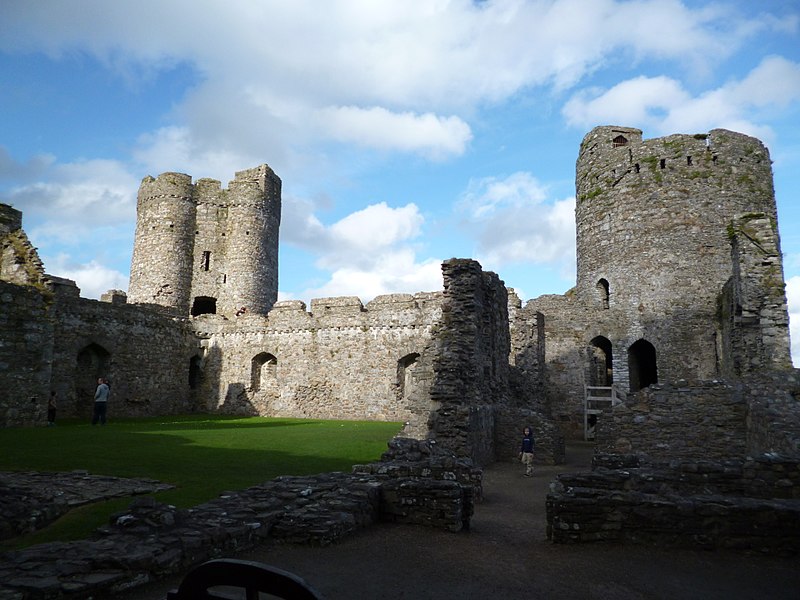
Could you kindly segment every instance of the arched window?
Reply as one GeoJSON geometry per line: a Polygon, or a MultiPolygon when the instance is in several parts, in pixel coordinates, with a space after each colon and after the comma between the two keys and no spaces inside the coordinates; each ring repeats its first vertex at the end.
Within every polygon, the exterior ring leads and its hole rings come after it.
{"type": "Polygon", "coordinates": [[[212,297],[199,296],[194,299],[191,311],[191,316],[196,316],[204,314],[216,314],[216,299],[212,297]]]}
{"type": "Polygon", "coordinates": [[[274,355],[264,352],[254,356],[251,362],[251,391],[259,391],[262,387],[277,381],[277,359],[274,355]]]}
{"type": "Polygon", "coordinates": [[[617,135],[613,140],[613,147],[620,147],[628,145],[628,139],[626,138],[622,135],[617,135]]]}
{"type": "Polygon", "coordinates": [[[628,350],[628,364],[630,383],[630,390],[632,393],[658,382],[656,351],[653,345],[644,339],[640,339],[630,346],[628,350]]]}
{"type": "Polygon", "coordinates": [[[609,288],[609,283],[606,279],[602,278],[596,284],[597,293],[601,308],[605,309],[609,309],[609,297],[610,293],[609,288]]]}

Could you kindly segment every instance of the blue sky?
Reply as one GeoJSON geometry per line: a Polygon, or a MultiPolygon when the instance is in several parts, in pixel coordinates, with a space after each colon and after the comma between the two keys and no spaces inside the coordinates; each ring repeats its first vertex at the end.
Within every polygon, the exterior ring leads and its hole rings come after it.
{"type": "Polygon", "coordinates": [[[364,302],[381,293],[440,290],[440,261],[453,257],[473,257],[525,297],[564,292],[574,285],[574,165],[581,139],[594,125],[611,124],[640,127],[646,138],[727,128],[756,136],[768,146],[772,155],[796,361],[800,365],[800,10],[797,0],[751,2],[566,0],[296,1],[4,0],[0,5],[0,199],[24,211],[24,226],[50,273],[76,280],[85,297],[96,297],[109,288],[126,289],[134,233],[136,192],[142,177],[172,170],[228,182],[237,171],[267,162],[283,180],[280,268],[280,298],[358,295],[364,302]]]}

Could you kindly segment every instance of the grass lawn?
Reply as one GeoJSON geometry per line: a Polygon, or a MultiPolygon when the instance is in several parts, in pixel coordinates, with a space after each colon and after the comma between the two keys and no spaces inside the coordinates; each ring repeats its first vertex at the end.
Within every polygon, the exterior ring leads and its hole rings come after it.
{"type": "MultiPolygon", "coordinates": [[[[222,491],[242,489],[281,475],[300,475],[336,471],[350,472],[352,465],[376,461],[387,447],[387,442],[400,431],[400,423],[258,418],[193,415],[110,421],[106,426],[92,426],[84,421],[60,420],[55,427],[0,429],[0,471],[56,471],[87,470],[92,474],[150,478],[175,485],[177,489],[153,494],[156,499],[185,509],[217,497],[222,491]]],[[[126,498],[98,503],[72,511],[52,525],[36,533],[0,543],[0,551],[48,541],[78,539],[88,536],[94,528],[106,522],[110,514],[125,509],[132,499],[126,498]]]]}

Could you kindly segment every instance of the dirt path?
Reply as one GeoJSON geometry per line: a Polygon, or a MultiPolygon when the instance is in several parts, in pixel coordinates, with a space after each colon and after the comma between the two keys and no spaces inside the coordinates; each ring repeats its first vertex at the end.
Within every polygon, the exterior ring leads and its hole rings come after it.
{"type": "MultiPolygon", "coordinates": [[[[625,599],[794,600],[800,597],[800,559],[743,556],[725,552],[685,551],[632,546],[600,545],[565,546],[549,544],[545,535],[545,499],[549,484],[559,472],[588,469],[592,450],[587,444],[569,447],[567,465],[538,468],[534,478],[523,477],[521,464],[498,463],[484,472],[484,499],[477,507],[470,531],[455,534],[418,527],[382,523],[330,547],[269,546],[238,557],[265,562],[300,575],[329,600],[357,598],[370,599],[498,598],[625,599]]],[[[181,581],[178,577],[115,597],[127,600],[160,600],[181,581]]]]}

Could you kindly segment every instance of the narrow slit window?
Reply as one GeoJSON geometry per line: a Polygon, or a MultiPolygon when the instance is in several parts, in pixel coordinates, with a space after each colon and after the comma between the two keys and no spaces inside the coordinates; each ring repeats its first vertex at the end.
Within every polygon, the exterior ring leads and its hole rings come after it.
{"type": "Polygon", "coordinates": [[[660,169],[665,169],[666,161],[666,159],[661,159],[660,162],[660,169]]]}
{"type": "Polygon", "coordinates": [[[687,165],[690,166],[693,164],[692,161],[692,156],[687,156],[687,165]]]}
{"type": "Polygon", "coordinates": [[[202,261],[202,270],[207,271],[209,271],[210,265],[210,260],[211,252],[209,251],[205,251],[203,252],[202,261]]]}

